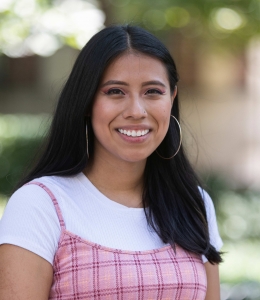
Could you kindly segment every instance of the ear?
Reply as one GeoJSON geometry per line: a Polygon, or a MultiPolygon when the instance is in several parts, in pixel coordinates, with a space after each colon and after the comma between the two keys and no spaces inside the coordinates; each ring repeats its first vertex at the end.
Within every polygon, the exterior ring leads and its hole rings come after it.
{"type": "Polygon", "coordinates": [[[171,98],[171,105],[173,105],[175,97],[176,97],[177,93],[177,87],[176,84],[171,98]]]}

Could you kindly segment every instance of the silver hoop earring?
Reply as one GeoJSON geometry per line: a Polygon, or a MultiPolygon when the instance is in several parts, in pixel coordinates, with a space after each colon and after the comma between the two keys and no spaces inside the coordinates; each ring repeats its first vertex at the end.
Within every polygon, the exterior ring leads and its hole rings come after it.
{"type": "Polygon", "coordinates": [[[88,147],[89,149],[88,145],[89,147],[88,142],[88,129],[86,124],[86,144],[87,156],[89,160],[89,150],[88,147]]]}
{"type": "Polygon", "coordinates": [[[175,156],[176,156],[180,149],[182,142],[182,132],[180,124],[176,117],[175,118],[172,114],[171,116],[173,119],[174,117],[174,119],[178,125],[180,133],[180,142],[176,152],[170,157],[168,158],[166,158],[160,155],[158,151],[156,149],[156,152],[158,155],[159,156],[162,158],[167,160],[173,158],[175,156]]]}

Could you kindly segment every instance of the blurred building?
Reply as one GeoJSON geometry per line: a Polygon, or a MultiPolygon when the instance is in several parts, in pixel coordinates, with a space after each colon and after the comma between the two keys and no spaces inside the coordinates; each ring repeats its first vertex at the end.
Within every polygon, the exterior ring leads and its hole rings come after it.
{"type": "MultiPolygon", "coordinates": [[[[189,152],[193,161],[202,172],[220,174],[232,184],[244,188],[260,189],[260,75],[260,41],[254,40],[248,46],[245,52],[241,53],[219,52],[212,49],[206,49],[201,46],[200,51],[196,56],[197,64],[196,71],[197,81],[194,90],[186,86],[182,95],[183,101],[183,120],[188,123],[188,126],[194,136],[198,146],[198,154],[191,136],[188,140],[189,152]]],[[[190,72],[194,72],[191,68],[190,72]]]]}
{"type": "Polygon", "coordinates": [[[55,102],[58,98],[59,92],[68,75],[75,60],[79,52],[78,50],[68,47],[63,47],[56,52],[51,56],[48,57],[36,56],[37,55],[14,58],[6,56],[0,56],[0,113],[6,114],[19,113],[27,113],[31,114],[46,113],[52,113],[55,107],[55,102]]]}

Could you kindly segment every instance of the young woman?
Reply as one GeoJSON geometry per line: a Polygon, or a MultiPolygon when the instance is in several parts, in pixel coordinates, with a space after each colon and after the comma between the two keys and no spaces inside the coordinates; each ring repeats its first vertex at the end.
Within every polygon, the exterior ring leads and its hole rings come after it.
{"type": "Polygon", "coordinates": [[[59,100],[45,148],[37,164],[10,199],[0,225],[0,283],[1,299],[133,299],[201,299],[220,300],[218,266],[221,261],[219,250],[222,244],[218,232],[213,204],[208,195],[202,190],[181,146],[181,129],[178,121],[179,113],[177,83],[178,79],[175,64],[167,49],[158,39],[143,29],[129,25],[106,27],[93,37],[82,50],[64,87],[59,100]]]}

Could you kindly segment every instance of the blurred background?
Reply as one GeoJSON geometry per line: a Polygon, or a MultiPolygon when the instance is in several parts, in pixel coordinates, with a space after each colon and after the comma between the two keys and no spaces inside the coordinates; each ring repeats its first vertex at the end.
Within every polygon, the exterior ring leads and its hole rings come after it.
{"type": "Polygon", "coordinates": [[[260,299],[260,0],[99,0],[0,0],[0,217],[15,185],[34,154],[48,127],[60,91],[80,50],[90,37],[105,26],[114,23],[133,23],[149,30],[162,40],[167,46],[175,59],[180,74],[179,91],[181,106],[181,123],[185,138],[184,142],[191,161],[205,185],[215,204],[220,231],[224,242],[224,262],[220,267],[222,299],[260,299]]]}

